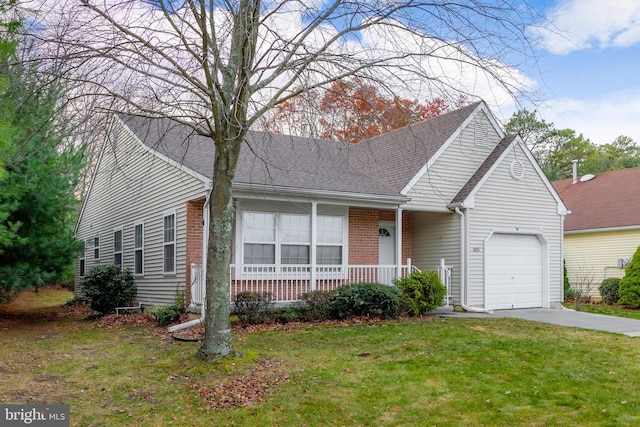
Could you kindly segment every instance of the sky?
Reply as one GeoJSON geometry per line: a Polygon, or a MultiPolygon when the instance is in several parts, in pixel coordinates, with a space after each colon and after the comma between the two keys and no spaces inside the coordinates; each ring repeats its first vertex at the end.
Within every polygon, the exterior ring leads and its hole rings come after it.
{"type": "MultiPolygon", "coordinates": [[[[526,0],[538,12],[539,20],[527,29],[527,34],[536,47],[535,54],[518,59],[519,68],[503,68],[500,77],[516,86],[525,86],[533,89],[537,103],[525,107],[537,110],[544,120],[554,124],[557,129],[572,129],[597,144],[612,143],[617,136],[625,135],[640,144],[640,0],[526,0]]],[[[438,52],[432,62],[425,58],[403,65],[403,69],[412,70],[412,66],[430,70],[452,85],[459,85],[465,92],[479,96],[489,103],[499,119],[505,123],[517,108],[507,92],[475,73],[467,73],[464,51],[455,45],[439,39],[413,38],[413,33],[402,31],[399,25],[387,26],[376,32],[375,27],[361,31],[362,43],[369,48],[363,55],[384,55],[393,51],[410,52],[432,46],[434,52],[438,52]]],[[[155,16],[160,12],[155,8],[109,9],[112,14],[124,14],[140,28],[151,33],[144,39],[165,43],[172,27],[155,16]],[[137,23],[146,19],[147,25],[137,23]]],[[[304,20],[295,18],[301,11],[287,9],[271,15],[270,30],[275,25],[286,34],[307,34],[298,25],[302,25],[304,20]]],[[[56,10],[68,3],[52,0],[23,0],[34,10],[44,14],[38,20],[49,17],[48,9],[56,10]]],[[[319,44],[334,33],[319,25],[316,29],[319,44]]],[[[85,17],[92,30],[91,35],[96,43],[101,43],[100,34],[93,20],[85,17]]],[[[86,28],[78,25],[78,37],[85,41],[87,33],[86,28]]],[[[353,49],[350,39],[334,49],[353,49]]],[[[402,75],[396,72],[390,75],[402,80],[402,75]]],[[[523,4],[520,0],[511,0],[516,6],[523,4]]],[[[169,49],[166,42],[160,50],[169,49]]],[[[316,39],[311,37],[307,42],[313,43],[316,39]]],[[[431,88],[427,85],[416,91],[431,88]]],[[[117,0],[106,0],[107,5],[117,0]]],[[[319,5],[324,0],[314,0],[319,5]]],[[[416,95],[412,92],[405,99],[416,95]]],[[[74,23],[80,15],[74,15],[74,23]]],[[[107,29],[106,34],[111,35],[112,31],[107,29]]],[[[414,92],[415,87],[407,86],[414,92]]]]}
{"type": "Polygon", "coordinates": [[[534,89],[543,102],[534,107],[546,121],[554,123],[557,129],[571,128],[596,144],[610,143],[620,135],[628,136],[640,144],[640,0],[530,0],[530,4],[545,18],[543,28],[531,29],[531,33],[540,45],[539,56],[534,66],[523,70],[534,82],[534,89]]]}

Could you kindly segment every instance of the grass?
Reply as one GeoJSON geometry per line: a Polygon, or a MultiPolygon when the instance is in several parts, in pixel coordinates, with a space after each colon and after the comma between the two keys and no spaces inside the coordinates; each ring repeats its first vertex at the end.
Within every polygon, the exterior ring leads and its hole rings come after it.
{"type": "Polygon", "coordinates": [[[640,341],[636,338],[509,319],[450,319],[430,322],[378,323],[306,327],[294,329],[234,334],[233,347],[244,356],[203,363],[193,357],[198,344],[161,339],[156,328],[142,326],[111,329],[97,328],[94,321],[63,318],[45,318],[18,324],[0,320],[0,403],[70,403],[73,426],[163,426],[167,425],[274,426],[303,425],[386,426],[438,425],[457,426],[563,426],[640,425],[640,341]],[[244,393],[252,378],[266,377],[290,378],[273,384],[265,401],[233,409],[209,409],[197,391],[235,382],[234,393],[244,393]],[[280,364],[264,365],[266,359],[280,364]]]}
{"type": "MultiPolygon", "coordinates": [[[[640,310],[626,307],[624,306],[600,304],[581,304],[579,311],[606,315],[640,320],[640,310]]],[[[575,309],[575,304],[571,303],[565,303],[564,306],[571,309],[575,309]]]]}
{"type": "Polygon", "coordinates": [[[33,312],[34,311],[51,309],[59,306],[74,298],[73,292],[57,287],[45,287],[43,288],[39,288],[37,291],[31,290],[20,293],[14,301],[10,304],[3,306],[3,310],[20,310],[33,312]]]}

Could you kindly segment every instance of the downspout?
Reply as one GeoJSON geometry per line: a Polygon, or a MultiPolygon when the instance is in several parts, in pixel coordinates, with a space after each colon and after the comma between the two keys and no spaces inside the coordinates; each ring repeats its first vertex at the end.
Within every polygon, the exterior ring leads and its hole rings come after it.
{"type": "Polygon", "coordinates": [[[203,303],[200,318],[169,327],[167,331],[172,332],[185,329],[202,324],[204,323],[206,310],[205,311],[206,297],[206,261],[208,242],[209,206],[211,193],[209,184],[207,189],[207,193],[204,205],[203,206],[203,217],[204,221],[203,230],[203,249],[202,253],[203,255],[202,270],[203,283],[202,281],[203,289],[203,303]]]}
{"type": "Polygon", "coordinates": [[[460,289],[460,304],[463,309],[467,311],[474,312],[487,313],[492,314],[494,310],[488,310],[486,309],[468,306],[466,303],[466,253],[467,255],[466,246],[466,237],[465,216],[459,207],[455,207],[455,213],[461,216],[461,238],[460,236],[461,247],[460,254],[461,252],[460,264],[461,262],[460,275],[461,280],[460,289]]]}

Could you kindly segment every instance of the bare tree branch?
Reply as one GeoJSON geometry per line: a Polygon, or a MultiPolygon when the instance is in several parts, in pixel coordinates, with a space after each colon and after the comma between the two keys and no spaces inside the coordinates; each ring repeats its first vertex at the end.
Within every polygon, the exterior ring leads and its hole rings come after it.
{"type": "Polygon", "coordinates": [[[339,0],[321,1],[278,0],[266,3],[259,0],[188,0],[178,3],[167,0],[27,0],[25,12],[34,24],[27,36],[35,40],[41,61],[66,65],[64,76],[76,89],[76,95],[112,100],[106,107],[113,112],[126,111],[157,118],[170,118],[210,138],[215,150],[207,279],[207,336],[201,350],[202,355],[227,354],[230,350],[228,326],[229,268],[233,206],[230,190],[241,146],[250,127],[277,106],[297,96],[348,78],[362,78],[392,95],[407,99],[446,97],[456,100],[462,93],[472,97],[494,97],[498,103],[512,102],[529,90],[527,77],[515,67],[515,62],[530,57],[533,50],[526,28],[540,18],[525,2],[513,0],[468,0],[456,2],[444,0],[339,0]]]}

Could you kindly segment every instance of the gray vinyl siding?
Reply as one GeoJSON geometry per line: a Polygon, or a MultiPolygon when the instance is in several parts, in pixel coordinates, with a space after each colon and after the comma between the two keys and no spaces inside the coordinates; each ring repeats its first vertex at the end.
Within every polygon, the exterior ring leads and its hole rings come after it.
{"type": "Polygon", "coordinates": [[[558,214],[557,202],[543,181],[537,174],[520,147],[516,145],[498,165],[494,171],[480,188],[475,196],[475,207],[466,211],[468,223],[468,236],[467,301],[468,305],[480,307],[484,306],[484,242],[492,232],[519,233],[534,232],[542,234],[548,243],[548,269],[549,299],[553,307],[562,301],[563,284],[562,273],[562,216],[558,214]],[[511,162],[517,159],[525,163],[526,176],[520,180],[513,179],[510,173],[511,162]]]}
{"type": "Polygon", "coordinates": [[[491,123],[484,111],[479,111],[476,115],[441,155],[436,159],[434,163],[410,190],[407,195],[412,199],[407,205],[407,209],[432,210],[446,212],[447,206],[466,182],[479,167],[499,142],[501,138],[491,123]],[[483,128],[487,130],[487,135],[480,135],[477,128],[483,128]]]}
{"type": "Polygon", "coordinates": [[[452,293],[454,297],[454,304],[459,304],[460,274],[460,216],[452,212],[446,213],[411,212],[412,225],[412,264],[424,272],[433,269],[440,263],[441,258],[445,258],[445,264],[452,267],[452,293]]]}
{"type": "MultiPolygon", "coordinates": [[[[173,304],[177,287],[184,290],[186,269],[186,201],[204,196],[204,183],[158,157],[146,151],[124,126],[116,119],[109,135],[77,228],[77,239],[89,239],[86,254],[86,272],[96,265],[113,262],[113,230],[121,227],[123,231],[123,268],[134,271],[134,225],[141,221],[144,225],[144,276],[136,276],[137,293],[136,301],[146,305],[173,304]],[[176,213],[176,273],[164,275],[163,270],[163,215],[172,212],[176,213]],[[101,237],[101,260],[93,261],[93,238],[96,234],[101,237]]],[[[76,291],[80,292],[82,279],[78,277],[80,263],[76,263],[76,291]]]]}

